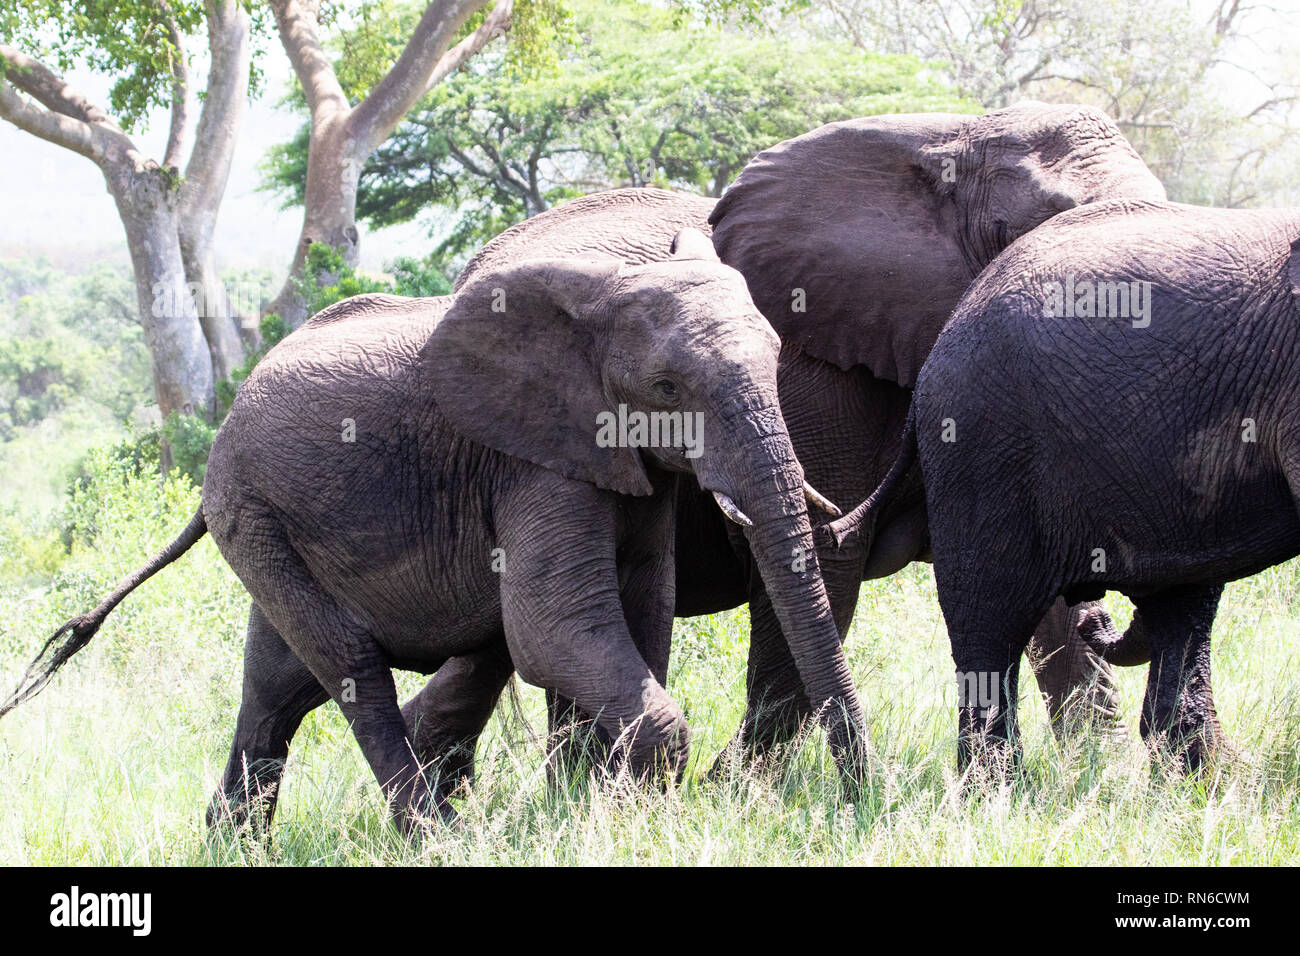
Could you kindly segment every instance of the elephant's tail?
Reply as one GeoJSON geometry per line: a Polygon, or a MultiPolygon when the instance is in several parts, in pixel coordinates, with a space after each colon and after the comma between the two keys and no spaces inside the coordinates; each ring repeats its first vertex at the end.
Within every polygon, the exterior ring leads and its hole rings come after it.
{"type": "Polygon", "coordinates": [[[876,522],[882,509],[894,496],[904,483],[918,456],[915,402],[908,409],[899,453],[889,471],[878,487],[859,505],[846,515],[824,526],[823,531],[838,549],[852,535],[861,535],[869,546],[876,522]]]}
{"type": "Polygon", "coordinates": [[[201,508],[195,514],[181,534],[143,566],[121,582],[115,590],[91,612],[68,621],[51,636],[26,670],[17,688],[0,707],[0,718],[40,692],[60,667],[88,643],[114,608],[132,591],[158,571],[177,559],[198,541],[208,531],[201,508]]]}

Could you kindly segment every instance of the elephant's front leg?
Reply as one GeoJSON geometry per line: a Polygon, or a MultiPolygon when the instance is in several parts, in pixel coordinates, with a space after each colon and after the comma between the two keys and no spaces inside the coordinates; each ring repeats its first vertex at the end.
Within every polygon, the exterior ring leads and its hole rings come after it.
{"type": "Polygon", "coordinates": [[[619,552],[620,523],[629,521],[628,513],[619,514],[619,497],[555,475],[537,473],[535,482],[508,495],[497,506],[496,524],[505,564],[502,580],[503,621],[512,659],[523,679],[569,698],[593,718],[613,743],[613,756],[638,776],[653,776],[664,771],[677,775],[684,768],[689,735],[682,711],[664,690],[673,603],[671,535],[656,542],[651,530],[625,536],[630,540],[644,537],[646,548],[668,549],[647,563],[639,546],[619,552]],[[638,598],[625,608],[623,594],[638,598]]]}
{"type": "MultiPolygon", "coordinates": [[[[665,494],[646,499],[630,499],[619,510],[617,562],[620,598],[632,640],[658,682],[666,687],[673,623],[675,580],[675,518],[670,495],[665,494]]],[[[583,767],[609,764],[612,739],[590,716],[571,699],[550,688],[547,692],[549,730],[548,751],[554,756],[548,767],[553,785],[567,773],[580,772],[583,767]]]]}

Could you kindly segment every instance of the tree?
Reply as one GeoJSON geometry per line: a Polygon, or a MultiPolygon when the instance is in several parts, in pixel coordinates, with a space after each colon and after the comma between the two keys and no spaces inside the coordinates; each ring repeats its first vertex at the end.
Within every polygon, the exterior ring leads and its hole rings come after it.
{"type": "MultiPolygon", "coordinates": [[[[356,225],[356,189],[362,165],[384,141],[419,100],[510,26],[515,0],[499,0],[483,21],[452,47],[453,40],[472,15],[486,6],[489,0],[431,0],[411,28],[397,33],[393,28],[402,27],[410,9],[386,3],[368,4],[362,10],[363,22],[380,22],[388,34],[409,37],[384,71],[363,89],[357,84],[346,90],[338,69],[321,42],[321,4],[312,0],[268,0],[283,46],[295,70],[310,117],[303,182],[303,223],[286,283],[269,308],[297,327],[306,317],[306,302],[300,290],[308,251],[313,243],[325,243],[339,251],[350,267],[358,260],[359,234],[356,225]]],[[[366,46],[361,57],[366,67],[389,52],[383,42],[366,46]]],[[[357,66],[344,63],[356,73],[357,66]]]]}
{"type": "MultiPolygon", "coordinates": [[[[457,220],[436,254],[455,256],[470,251],[506,227],[571,196],[616,186],[656,184],[718,196],[757,151],[829,121],[882,112],[922,109],[970,109],[940,83],[928,77],[914,58],[866,55],[849,45],[713,27],[680,19],[674,11],[634,0],[573,0],[573,25],[557,44],[553,69],[526,71],[500,52],[487,53],[436,88],[361,169],[357,213],[376,228],[412,219],[429,210],[451,212],[457,220]]],[[[266,165],[268,183],[292,202],[302,203],[301,171],[307,130],[273,152],[266,165]]]]}
{"type": "Polygon", "coordinates": [[[215,382],[243,359],[238,317],[212,265],[211,240],[248,94],[251,75],[248,14],[238,0],[85,0],[76,4],[59,0],[11,0],[0,14],[0,117],[29,133],[88,158],[101,169],[124,226],[134,273],[137,304],[151,358],[155,394],[162,413],[211,414],[215,382]],[[161,160],[146,157],[131,138],[130,131],[156,106],[170,109],[169,135],[161,160]],[[110,113],[69,85],[59,73],[80,66],[116,77],[109,98],[110,113]],[[192,122],[193,94],[187,42],[206,33],[210,64],[196,126],[192,122]]]}

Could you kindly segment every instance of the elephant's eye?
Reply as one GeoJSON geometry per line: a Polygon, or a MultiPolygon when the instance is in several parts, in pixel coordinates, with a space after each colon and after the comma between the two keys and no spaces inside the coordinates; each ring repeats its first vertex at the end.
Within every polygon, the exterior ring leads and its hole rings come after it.
{"type": "Polygon", "coordinates": [[[679,396],[679,392],[675,383],[668,379],[660,379],[655,382],[653,386],[654,390],[660,397],[666,401],[673,402],[677,400],[679,396]]]}

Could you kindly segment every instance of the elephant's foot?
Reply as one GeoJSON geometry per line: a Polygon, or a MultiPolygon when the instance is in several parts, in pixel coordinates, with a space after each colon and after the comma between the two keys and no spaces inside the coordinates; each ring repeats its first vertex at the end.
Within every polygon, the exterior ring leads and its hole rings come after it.
{"type": "Polygon", "coordinates": [[[737,772],[749,773],[761,771],[775,753],[793,742],[801,743],[809,728],[808,708],[802,698],[791,695],[783,700],[753,707],[746,714],[735,734],[715,759],[707,775],[708,779],[718,781],[737,772]]]}
{"type": "Polygon", "coordinates": [[[1142,723],[1141,734],[1157,765],[1188,777],[1196,777],[1219,768],[1234,764],[1242,759],[1241,751],[1226,736],[1216,717],[1205,720],[1183,717],[1174,720],[1167,730],[1156,730],[1144,719],[1142,723]]]}
{"type": "Polygon", "coordinates": [[[674,702],[669,701],[664,706],[648,711],[621,730],[612,747],[613,760],[610,765],[615,779],[626,778],[642,786],[665,788],[671,783],[681,783],[689,756],[689,731],[684,715],[674,702]]]}
{"type": "Polygon", "coordinates": [[[239,765],[241,771],[235,779],[228,779],[215,791],[205,814],[206,826],[213,831],[229,829],[244,837],[254,837],[265,842],[269,839],[269,833],[278,802],[278,793],[285,764],[284,759],[269,758],[239,765]]]}
{"type": "Polygon", "coordinates": [[[978,729],[979,719],[970,720],[964,711],[961,722],[962,728],[958,740],[958,768],[961,775],[961,788],[964,793],[975,795],[1013,783],[1020,779],[1023,769],[1023,752],[1018,742],[1000,733],[978,729]]]}
{"type": "Polygon", "coordinates": [[[608,771],[614,760],[612,742],[607,732],[570,701],[548,692],[548,708],[550,712],[550,726],[546,742],[546,766],[548,785],[555,790],[566,790],[573,782],[585,780],[597,771],[608,771]]]}
{"type": "Polygon", "coordinates": [[[392,821],[402,835],[409,840],[414,840],[445,827],[457,828],[460,822],[460,816],[445,795],[422,774],[418,774],[404,783],[384,787],[392,821]]]}

